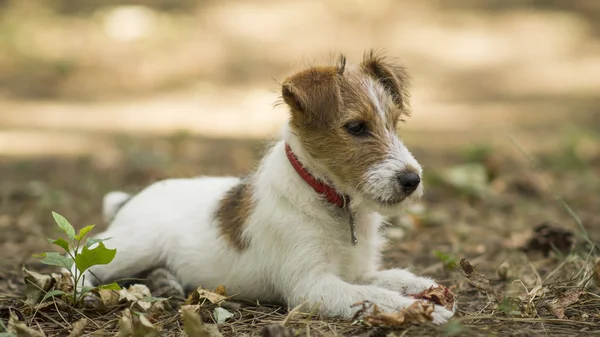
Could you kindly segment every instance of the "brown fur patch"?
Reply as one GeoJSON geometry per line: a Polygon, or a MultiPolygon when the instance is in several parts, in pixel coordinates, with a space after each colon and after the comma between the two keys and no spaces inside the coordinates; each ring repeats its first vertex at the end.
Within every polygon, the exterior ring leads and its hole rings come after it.
{"type": "Polygon", "coordinates": [[[351,189],[361,188],[366,172],[376,164],[386,159],[392,137],[397,137],[397,123],[401,115],[408,114],[407,78],[402,67],[387,61],[382,57],[370,52],[365,55],[362,64],[352,67],[346,65],[345,58],[341,57],[336,65],[328,67],[314,67],[291,76],[284,81],[282,91],[283,100],[291,107],[291,127],[310,156],[326,169],[337,188],[346,194],[351,189]],[[347,127],[350,123],[360,123],[365,125],[368,130],[368,136],[358,137],[349,133],[347,127]]]}
{"type": "Polygon", "coordinates": [[[247,239],[243,237],[243,228],[252,211],[254,203],[253,200],[252,186],[249,181],[243,180],[228,191],[220,201],[215,217],[219,223],[221,233],[236,250],[243,251],[248,247],[249,243],[247,239]]]}

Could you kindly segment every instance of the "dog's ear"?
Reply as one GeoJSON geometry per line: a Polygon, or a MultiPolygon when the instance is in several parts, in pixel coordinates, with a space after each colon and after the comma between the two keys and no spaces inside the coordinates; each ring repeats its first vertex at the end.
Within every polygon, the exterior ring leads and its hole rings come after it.
{"type": "Polygon", "coordinates": [[[410,110],[409,105],[409,96],[408,87],[409,81],[408,76],[404,68],[401,66],[387,61],[383,56],[379,55],[374,51],[370,51],[364,54],[362,65],[369,74],[382,84],[385,89],[391,96],[394,102],[404,113],[409,114],[410,110]]]}
{"type": "Polygon", "coordinates": [[[340,76],[343,74],[345,66],[345,58],[341,56],[337,66],[331,67],[314,67],[291,76],[285,80],[282,86],[282,97],[285,103],[290,107],[293,119],[301,125],[324,126],[328,124],[339,113],[341,100],[340,89],[340,76]]]}

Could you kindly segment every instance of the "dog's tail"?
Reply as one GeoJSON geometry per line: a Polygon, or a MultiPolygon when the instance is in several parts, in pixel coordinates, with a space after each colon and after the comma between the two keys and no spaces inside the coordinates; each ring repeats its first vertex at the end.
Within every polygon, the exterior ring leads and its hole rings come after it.
{"type": "Polygon", "coordinates": [[[117,213],[123,206],[132,196],[127,193],[119,191],[113,191],[106,194],[103,199],[103,207],[102,211],[104,220],[107,223],[111,223],[117,213]]]}

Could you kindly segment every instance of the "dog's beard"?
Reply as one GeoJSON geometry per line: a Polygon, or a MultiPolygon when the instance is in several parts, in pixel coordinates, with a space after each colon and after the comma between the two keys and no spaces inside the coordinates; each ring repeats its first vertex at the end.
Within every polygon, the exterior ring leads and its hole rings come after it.
{"type": "Polygon", "coordinates": [[[391,217],[399,215],[404,212],[408,205],[415,203],[421,198],[424,192],[422,185],[421,184],[412,194],[407,194],[397,190],[395,193],[390,193],[383,195],[373,195],[370,193],[365,192],[355,197],[358,208],[359,207],[368,211],[375,212],[387,217],[391,217]]]}

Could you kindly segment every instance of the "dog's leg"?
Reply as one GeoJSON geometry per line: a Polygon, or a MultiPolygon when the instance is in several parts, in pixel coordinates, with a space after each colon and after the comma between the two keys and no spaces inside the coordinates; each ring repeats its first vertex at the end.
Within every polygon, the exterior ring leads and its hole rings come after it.
{"type": "MultiPolygon", "coordinates": [[[[328,274],[323,276],[309,280],[305,278],[295,284],[293,293],[299,294],[288,300],[289,306],[296,306],[305,303],[309,310],[315,307],[319,307],[320,311],[329,316],[340,316],[346,318],[352,318],[359,308],[351,305],[364,301],[368,301],[376,304],[385,311],[392,312],[411,305],[418,300],[402,295],[398,292],[374,285],[360,285],[347,283],[332,274],[328,274]]],[[[454,313],[441,306],[436,305],[433,314],[433,322],[437,324],[442,324],[452,317],[454,313]]]]}
{"type": "Polygon", "coordinates": [[[418,276],[407,270],[403,269],[391,269],[387,270],[377,271],[366,276],[365,279],[369,284],[373,284],[384,288],[405,294],[416,294],[432,286],[437,286],[436,282],[430,278],[418,276]]]}
{"type": "Polygon", "coordinates": [[[184,299],[185,295],[183,288],[174,274],[165,268],[157,268],[148,274],[148,276],[146,277],[149,288],[154,297],[170,297],[178,299],[184,299]]]}
{"type": "Polygon", "coordinates": [[[133,277],[140,274],[145,271],[152,270],[163,265],[161,253],[165,251],[164,247],[160,247],[159,242],[164,242],[164,240],[160,240],[161,233],[149,230],[145,231],[135,232],[135,228],[130,228],[125,226],[115,228],[111,227],[104,232],[95,236],[101,238],[111,238],[104,243],[108,249],[117,249],[116,255],[112,262],[106,265],[99,265],[91,267],[85,274],[85,286],[92,286],[103,284],[133,277]]]}

